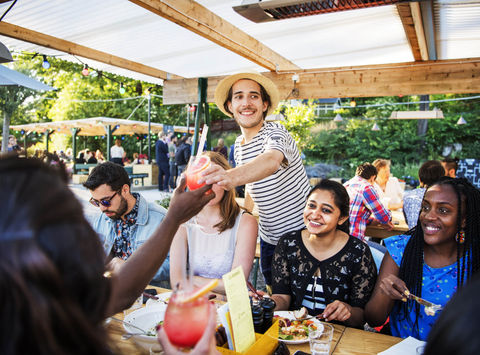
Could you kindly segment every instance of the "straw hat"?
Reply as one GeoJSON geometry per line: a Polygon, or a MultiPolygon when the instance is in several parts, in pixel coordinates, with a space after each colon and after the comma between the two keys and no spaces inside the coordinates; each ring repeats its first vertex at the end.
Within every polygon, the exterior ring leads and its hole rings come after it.
{"type": "Polygon", "coordinates": [[[258,73],[252,72],[247,72],[243,73],[240,73],[228,76],[221,80],[216,87],[214,99],[217,106],[222,112],[228,116],[232,117],[232,114],[226,111],[224,107],[224,104],[227,99],[229,90],[238,80],[245,79],[249,79],[254,81],[261,85],[266,91],[270,97],[271,104],[267,111],[267,115],[271,114],[277,108],[279,101],[279,94],[277,86],[268,78],[258,73]]]}

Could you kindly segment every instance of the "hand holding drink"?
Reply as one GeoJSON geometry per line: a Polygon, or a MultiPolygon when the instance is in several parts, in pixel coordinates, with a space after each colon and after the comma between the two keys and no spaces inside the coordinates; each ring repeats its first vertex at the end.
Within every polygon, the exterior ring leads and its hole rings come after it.
{"type": "Polygon", "coordinates": [[[209,156],[202,155],[194,160],[188,167],[186,171],[187,186],[189,190],[194,190],[204,186],[205,182],[198,184],[198,181],[201,177],[201,173],[205,170],[210,167],[211,163],[209,156]]]}
{"type": "Polygon", "coordinates": [[[194,347],[202,336],[207,326],[209,318],[209,303],[206,294],[218,284],[218,279],[214,280],[200,289],[190,292],[181,290],[175,292],[169,301],[165,315],[163,327],[171,343],[176,346],[182,348],[194,347]]]}

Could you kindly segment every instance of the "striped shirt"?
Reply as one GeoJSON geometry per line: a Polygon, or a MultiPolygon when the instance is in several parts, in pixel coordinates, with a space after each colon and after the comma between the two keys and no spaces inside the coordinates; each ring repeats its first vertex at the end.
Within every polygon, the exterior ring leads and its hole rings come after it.
{"type": "Polygon", "coordinates": [[[304,298],[302,302],[302,306],[306,307],[308,311],[308,314],[321,314],[326,307],[326,302],[323,287],[321,283],[321,278],[313,275],[313,279],[309,283],[306,290],[304,298]]]}
{"type": "Polygon", "coordinates": [[[244,138],[241,134],[235,142],[235,160],[237,165],[244,165],[263,153],[270,150],[277,150],[283,153],[285,160],[277,171],[264,179],[246,185],[246,190],[258,206],[259,214],[259,235],[267,243],[276,245],[280,237],[288,232],[304,228],[303,217],[303,211],[306,202],[306,198],[310,188],[306,173],[297,147],[295,142],[283,125],[272,122],[266,122],[257,134],[250,142],[241,144],[244,138]]]}

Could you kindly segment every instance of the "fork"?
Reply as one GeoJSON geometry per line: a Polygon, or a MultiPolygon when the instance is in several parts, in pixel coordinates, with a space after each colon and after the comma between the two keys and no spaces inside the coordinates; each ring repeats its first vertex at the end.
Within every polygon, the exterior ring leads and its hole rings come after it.
{"type": "Polygon", "coordinates": [[[425,313],[430,316],[435,316],[436,312],[443,309],[444,308],[440,305],[435,304],[419,297],[411,293],[407,290],[406,291],[405,289],[404,294],[407,298],[411,299],[424,306],[425,308],[425,313]]]}

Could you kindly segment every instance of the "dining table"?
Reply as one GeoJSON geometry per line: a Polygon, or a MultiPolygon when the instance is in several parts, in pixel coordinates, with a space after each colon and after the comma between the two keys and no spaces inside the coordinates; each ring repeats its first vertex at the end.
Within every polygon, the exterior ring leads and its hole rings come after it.
{"type": "MultiPolygon", "coordinates": [[[[334,327],[334,332],[330,354],[335,355],[345,355],[349,354],[358,355],[369,355],[376,354],[385,350],[403,340],[403,339],[378,333],[371,332],[336,324],[332,324],[334,327]]],[[[110,343],[111,347],[115,353],[123,355],[140,355],[149,354],[149,351],[136,344],[133,338],[126,339],[122,339],[122,335],[126,333],[122,323],[115,320],[111,320],[105,325],[110,338],[110,343]]],[[[299,350],[310,354],[309,342],[299,344],[286,344],[291,354],[299,350]]],[[[170,290],[153,286],[147,287],[156,289],[158,294],[172,291],[170,290]]],[[[125,314],[121,312],[113,316],[119,320],[123,320],[125,314]]]]}
{"type": "Polygon", "coordinates": [[[394,228],[390,230],[386,229],[381,225],[368,225],[365,232],[365,236],[380,239],[384,239],[392,236],[397,235],[403,234],[409,230],[408,226],[405,220],[404,215],[402,210],[392,210],[391,212],[392,216],[392,220],[394,228]]]}

